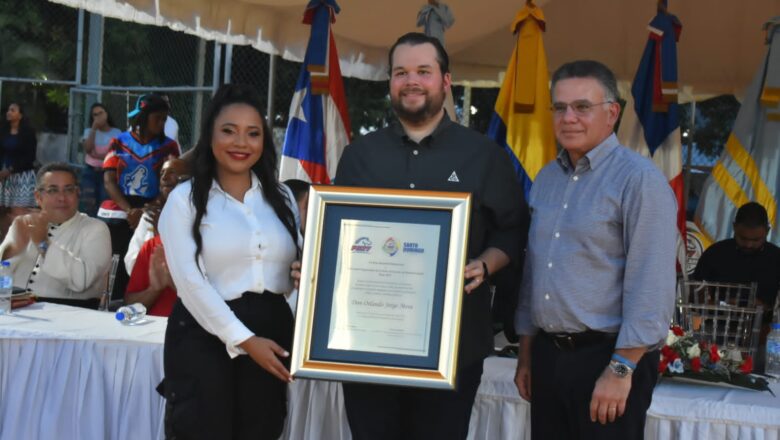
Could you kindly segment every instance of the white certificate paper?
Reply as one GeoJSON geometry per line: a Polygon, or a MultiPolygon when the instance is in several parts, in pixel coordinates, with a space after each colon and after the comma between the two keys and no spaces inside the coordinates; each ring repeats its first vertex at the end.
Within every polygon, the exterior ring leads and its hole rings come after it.
{"type": "Polygon", "coordinates": [[[421,356],[428,356],[431,312],[435,283],[440,229],[439,225],[350,220],[345,219],[341,222],[328,343],[328,349],[335,349],[421,356]]]}

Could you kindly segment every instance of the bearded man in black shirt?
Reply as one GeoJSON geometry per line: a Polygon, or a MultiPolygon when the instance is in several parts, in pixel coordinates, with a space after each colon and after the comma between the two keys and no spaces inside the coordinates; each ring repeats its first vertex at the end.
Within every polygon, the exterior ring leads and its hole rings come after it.
{"type": "Polygon", "coordinates": [[[437,39],[411,32],[401,37],[389,52],[391,103],[398,120],[387,127],[357,139],[346,148],[339,163],[335,183],[339,185],[408,189],[471,192],[472,208],[468,241],[468,261],[464,274],[466,282],[463,306],[456,391],[447,391],[364,384],[345,383],[343,387],[349,424],[354,439],[466,439],[471,410],[482,373],[482,361],[493,349],[488,278],[516,258],[525,244],[528,214],[523,194],[506,152],[487,137],[451,121],[443,108],[444,99],[451,85],[448,56],[437,39]]]}
{"type": "Polygon", "coordinates": [[[757,202],[749,202],[738,208],[734,223],[734,237],[715,243],[706,249],[698,261],[696,268],[691,278],[697,280],[704,280],[714,282],[748,283],[757,282],[757,298],[767,311],[771,311],[775,303],[780,283],[780,248],[766,241],[770,228],[766,209],[757,202]]]}

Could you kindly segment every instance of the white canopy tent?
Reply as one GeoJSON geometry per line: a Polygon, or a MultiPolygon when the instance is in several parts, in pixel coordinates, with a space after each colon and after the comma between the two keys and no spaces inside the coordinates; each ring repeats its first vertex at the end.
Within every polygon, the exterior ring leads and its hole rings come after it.
{"type": "MultiPolygon", "coordinates": [[[[295,61],[303,59],[310,28],[300,23],[307,0],[49,0],[55,2],[124,20],[160,25],[226,43],[245,45],[295,61]]],[[[679,85],[693,88],[694,93],[738,93],[748,85],[765,52],[762,24],[772,17],[780,14],[780,0],[670,0],[668,9],[680,18],[684,27],[679,46],[679,85]]],[[[646,40],[648,22],[655,14],[656,2],[652,0],[536,0],[543,9],[547,20],[545,44],[551,70],[566,61],[581,58],[597,59],[611,67],[620,80],[632,80],[646,40]]],[[[514,43],[508,27],[524,2],[516,0],[446,0],[456,19],[454,26],[446,34],[447,47],[452,60],[453,74],[455,82],[487,86],[498,85],[514,43]]],[[[343,75],[376,81],[386,78],[386,54],[388,48],[401,33],[415,30],[416,14],[426,0],[338,0],[341,10],[334,27],[343,75]]]]}

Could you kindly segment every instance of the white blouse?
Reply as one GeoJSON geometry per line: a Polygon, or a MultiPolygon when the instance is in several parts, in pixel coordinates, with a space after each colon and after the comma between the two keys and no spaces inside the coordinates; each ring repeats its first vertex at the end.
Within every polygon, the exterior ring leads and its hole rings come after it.
{"type": "MultiPolygon", "coordinates": [[[[196,247],[191,230],[196,211],[190,200],[191,181],[181,183],[170,194],[160,216],[158,226],[168,265],[178,295],[187,309],[204,329],[220,338],[226,345],[231,358],[245,353],[238,345],[254,335],[232,312],[226,302],[238,298],[246,291],[262,293],[266,290],[278,294],[287,294],[293,287],[290,277],[290,264],[296,257],[296,247],[287,230],[263,195],[259,179],[252,173],[252,183],[242,203],[223,191],[216,181],[212,183],[207,204],[207,211],[201,221],[202,249],[198,261],[199,271],[194,259],[196,247]]],[[[288,204],[295,216],[296,230],[299,230],[299,216],[292,192],[284,185],[287,194],[288,204]]]]}

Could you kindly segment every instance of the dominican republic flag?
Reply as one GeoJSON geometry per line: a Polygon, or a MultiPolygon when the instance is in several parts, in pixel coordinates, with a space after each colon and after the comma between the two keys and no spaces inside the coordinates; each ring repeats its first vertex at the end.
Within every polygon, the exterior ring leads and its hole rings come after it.
{"type": "Polygon", "coordinates": [[[684,198],[684,185],[682,171],[682,148],[679,121],[679,113],[677,77],[677,56],[676,45],[683,27],[677,17],[668,13],[664,1],[659,7],[658,13],[649,24],[649,37],[635,77],[620,126],[618,135],[622,144],[653,160],[666,176],[676,196],[678,207],[677,225],[683,241],[686,236],[686,224],[684,198]]]}
{"type": "Polygon", "coordinates": [[[311,32],[304,61],[297,81],[289,115],[289,120],[282,152],[280,172],[280,180],[297,179],[317,184],[329,184],[335,176],[337,165],[344,148],[350,141],[350,126],[344,89],[335,42],[331,29],[331,25],[340,9],[335,0],[313,0],[308,3],[304,16],[303,23],[311,25],[311,32]]]}

